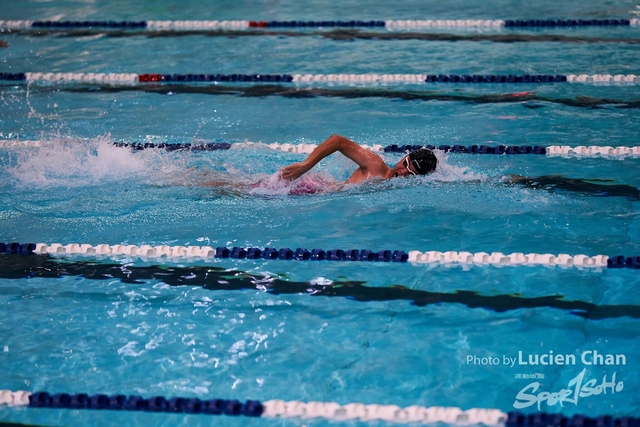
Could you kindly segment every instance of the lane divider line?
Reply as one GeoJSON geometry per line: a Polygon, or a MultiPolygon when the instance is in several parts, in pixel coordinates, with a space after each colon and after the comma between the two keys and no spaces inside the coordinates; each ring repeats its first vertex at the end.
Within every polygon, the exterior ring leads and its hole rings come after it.
{"type": "Polygon", "coordinates": [[[552,28],[575,27],[635,27],[640,25],[638,18],[626,19],[608,18],[610,19],[552,19],[504,20],[500,19],[486,20],[479,19],[415,20],[290,20],[286,21],[224,20],[160,20],[138,21],[62,21],[40,20],[0,20],[0,29],[12,30],[25,29],[78,29],[143,30],[170,31],[232,29],[263,28],[383,28],[391,30],[395,29],[440,28],[481,28],[486,29],[509,28],[552,28]]]}
{"type": "Polygon", "coordinates": [[[195,246],[110,245],[104,244],[93,245],[87,244],[34,243],[22,244],[14,243],[0,243],[0,253],[21,254],[34,254],[58,256],[73,255],[80,256],[135,257],[143,259],[203,259],[222,258],[315,261],[409,262],[413,264],[466,265],[505,267],[530,266],[539,266],[569,268],[619,268],[640,269],[640,256],[630,256],[618,255],[614,256],[600,255],[591,256],[585,255],[523,253],[479,252],[473,253],[465,251],[428,251],[424,252],[413,250],[407,252],[400,250],[384,250],[378,251],[353,249],[349,250],[335,249],[330,250],[297,248],[259,248],[195,246]]]}
{"type": "MultiPolygon", "coordinates": [[[[446,153],[510,155],[523,154],[544,155],[548,157],[621,159],[627,157],[635,158],[640,157],[640,146],[629,147],[625,146],[575,146],[533,146],[499,145],[495,146],[481,145],[471,145],[467,146],[459,145],[395,145],[384,146],[377,144],[370,145],[360,144],[363,148],[380,153],[405,153],[417,150],[423,147],[432,150],[439,150],[446,153]]],[[[222,142],[208,143],[136,143],[114,142],[114,145],[135,150],[154,149],[164,149],[170,151],[186,150],[191,151],[213,151],[234,149],[268,149],[290,153],[309,154],[316,148],[318,144],[306,144],[243,142],[226,143],[222,142]]],[[[51,142],[35,140],[16,140],[0,140],[0,148],[25,147],[43,147],[51,142]]]]}
{"type": "Polygon", "coordinates": [[[270,400],[263,402],[256,400],[248,400],[243,402],[238,400],[189,398],[156,396],[147,398],[137,395],[115,395],[79,393],[75,394],[0,390],[0,405],[16,407],[104,410],[134,411],[256,417],[271,418],[295,418],[308,419],[319,418],[337,421],[354,420],[375,422],[383,421],[401,424],[417,423],[426,424],[441,424],[461,426],[482,425],[488,427],[533,427],[543,425],[549,427],[636,426],[639,418],[602,416],[593,418],[578,414],[568,417],[561,414],[549,414],[542,412],[527,414],[516,412],[505,413],[497,409],[474,408],[465,410],[455,407],[427,407],[416,405],[403,408],[396,405],[387,405],[352,403],[341,405],[339,403],[315,401],[310,402],[294,401],[270,400]]]}
{"type": "Polygon", "coordinates": [[[412,84],[435,83],[483,84],[534,84],[571,83],[606,85],[627,85],[640,83],[640,75],[626,74],[562,74],[552,75],[540,74],[510,75],[450,74],[199,74],[161,74],[111,73],[37,72],[15,73],[0,72],[0,80],[26,82],[82,83],[101,84],[123,84],[136,85],[142,83],[212,83],[224,82],[247,83],[343,83],[381,84],[398,83],[412,84]]]}

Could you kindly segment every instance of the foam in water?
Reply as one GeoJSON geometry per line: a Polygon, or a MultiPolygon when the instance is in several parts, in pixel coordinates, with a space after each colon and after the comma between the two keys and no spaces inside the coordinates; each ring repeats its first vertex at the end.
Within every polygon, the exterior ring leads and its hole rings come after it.
{"type": "Polygon", "coordinates": [[[68,138],[55,138],[43,140],[40,147],[21,148],[9,157],[9,165],[4,165],[4,169],[13,179],[14,183],[20,186],[37,188],[56,187],[80,187],[126,180],[139,180],[150,183],[161,180],[165,177],[178,173],[184,167],[160,150],[144,150],[136,153],[129,149],[115,146],[110,140],[109,136],[102,136],[87,141],[68,138]]]}
{"type": "Polygon", "coordinates": [[[427,176],[434,181],[447,182],[474,181],[484,181],[489,178],[488,174],[475,172],[467,166],[459,166],[453,165],[448,162],[448,156],[445,152],[438,150],[433,150],[438,160],[438,165],[434,173],[427,176]]]}

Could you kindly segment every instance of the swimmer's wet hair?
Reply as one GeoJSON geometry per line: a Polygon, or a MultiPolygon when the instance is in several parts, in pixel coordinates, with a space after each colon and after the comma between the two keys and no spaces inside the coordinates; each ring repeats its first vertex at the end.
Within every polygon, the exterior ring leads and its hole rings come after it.
{"type": "Polygon", "coordinates": [[[421,175],[425,175],[432,172],[436,169],[438,161],[436,157],[432,151],[426,148],[422,148],[412,152],[408,156],[410,161],[417,173],[421,175]]]}

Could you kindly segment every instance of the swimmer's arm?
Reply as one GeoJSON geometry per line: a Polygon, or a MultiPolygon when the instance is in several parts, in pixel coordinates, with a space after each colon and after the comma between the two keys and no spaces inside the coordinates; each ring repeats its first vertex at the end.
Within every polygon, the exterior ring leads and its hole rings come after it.
{"type": "Polygon", "coordinates": [[[337,151],[338,151],[353,161],[365,172],[370,168],[385,166],[381,158],[376,154],[361,147],[356,143],[339,135],[332,135],[315,149],[308,157],[305,161],[293,164],[281,169],[280,174],[281,178],[288,180],[295,180],[311,169],[323,159],[337,151]]]}

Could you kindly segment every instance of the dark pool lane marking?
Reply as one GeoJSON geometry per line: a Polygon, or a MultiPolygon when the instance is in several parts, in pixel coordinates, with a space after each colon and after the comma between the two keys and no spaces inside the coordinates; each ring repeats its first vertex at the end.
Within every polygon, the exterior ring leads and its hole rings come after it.
{"type": "Polygon", "coordinates": [[[640,44],[640,39],[624,37],[604,37],[572,36],[556,34],[460,34],[436,32],[409,32],[402,31],[392,32],[351,29],[320,30],[310,31],[276,30],[228,30],[224,29],[212,30],[195,29],[166,31],[158,30],[118,30],[88,29],[11,29],[12,34],[28,36],[86,37],[98,35],[103,35],[109,37],[125,37],[172,38],[190,36],[225,37],[229,38],[250,37],[319,37],[336,41],[372,40],[387,41],[417,40],[424,41],[460,42],[458,41],[505,43],[574,43],[587,44],[606,43],[629,44],[633,45],[640,44]]]}
{"type": "Polygon", "coordinates": [[[0,421],[0,427],[48,427],[43,425],[27,424],[11,422],[0,421]]]}
{"type": "Polygon", "coordinates": [[[211,290],[265,290],[274,295],[299,294],[307,294],[312,296],[339,297],[361,302],[382,301],[409,301],[413,305],[421,307],[436,304],[461,304],[469,308],[482,308],[500,313],[522,309],[549,308],[559,309],[586,319],[597,320],[626,317],[640,319],[640,306],[628,304],[618,305],[599,305],[582,301],[565,300],[561,295],[554,295],[530,298],[513,295],[481,295],[473,291],[458,290],[450,293],[411,289],[402,286],[376,287],[365,286],[362,281],[342,281],[328,285],[284,280],[277,277],[254,275],[236,270],[227,270],[219,267],[205,266],[172,267],[168,266],[124,266],[120,264],[83,261],[69,262],[58,260],[46,255],[0,254],[0,278],[12,279],[78,277],[96,280],[111,280],[116,279],[129,284],[143,284],[150,280],[158,280],[172,286],[199,286],[211,290]]]}
{"type": "Polygon", "coordinates": [[[0,427],[48,427],[43,425],[26,424],[20,423],[8,422],[0,421],[0,427]]]}
{"type": "Polygon", "coordinates": [[[623,197],[630,201],[636,201],[640,200],[640,189],[629,185],[615,183],[615,180],[589,179],[583,179],[567,178],[560,175],[547,175],[538,177],[517,177],[513,178],[513,183],[526,187],[538,190],[543,190],[551,192],[569,192],[578,193],[595,197],[623,197]]]}
{"type": "MultiPolygon", "coordinates": [[[[410,101],[439,101],[462,102],[473,104],[495,104],[518,103],[529,109],[531,100],[582,108],[596,108],[627,109],[640,108],[640,100],[628,100],[583,96],[572,98],[557,98],[538,94],[534,92],[494,94],[482,94],[466,93],[454,94],[431,90],[400,90],[380,88],[339,88],[299,87],[271,84],[244,86],[240,85],[234,86],[196,84],[148,83],[142,85],[78,83],[74,85],[31,86],[30,92],[49,92],[53,90],[57,92],[90,93],[146,92],[164,95],[191,94],[226,95],[254,98],[263,98],[271,96],[278,96],[291,99],[334,98],[356,99],[361,98],[379,98],[410,101]]],[[[535,106],[541,108],[544,104],[535,106]]]]}

